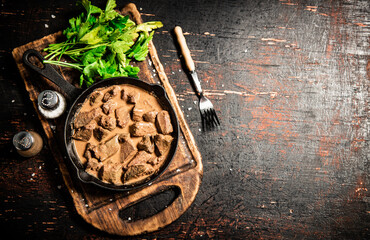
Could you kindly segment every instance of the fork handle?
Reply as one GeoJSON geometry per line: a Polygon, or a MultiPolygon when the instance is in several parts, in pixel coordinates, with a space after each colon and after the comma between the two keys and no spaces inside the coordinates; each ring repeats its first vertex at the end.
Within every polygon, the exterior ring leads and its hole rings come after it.
{"type": "Polygon", "coordinates": [[[186,42],[185,38],[183,34],[182,28],[180,26],[176,26],[174,29],[174,32],[176,36],[183,56],[185,61],[185,64],[189,71],[191,72],[195,71],[195,65],[190,53],[189,49],[186,42]]]}
{"type": "Polygon", "coordinates": [[[179,25],[174,28],[174,32],[177,38],[184,60],[185,60],[185,64],[188,69],[190,73],[194,88],[198,96],[199,97],[203,95],[203,91],[201,85],[201,84],[195,71],[195,66],[194,62],[191,57],[189,49],[186,43],[185,37],[184,37],[182,29],[179,25]]]}

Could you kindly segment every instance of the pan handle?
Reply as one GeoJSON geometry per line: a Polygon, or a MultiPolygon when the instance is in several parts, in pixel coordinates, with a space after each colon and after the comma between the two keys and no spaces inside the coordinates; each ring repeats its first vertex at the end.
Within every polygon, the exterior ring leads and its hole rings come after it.
{"type": "Polygon", "coordinates": [[[77,88],[64,79],[50,64],[44,64],[43,62],[44,58],[43,57],[38,50],[30,49],[26,51],[25,51],[23,55],[23,62],[32,69],[48,79],[54,83],[61,88],[63,92],[68,96],[66,97],[70,99],[68,100],[75,100],[80,94],[82,90],[78,88],[77,88]],[[39,67],[35,65],[29,60],[32,56],[36,57],[42,64],[42,68],[39,67]]]}

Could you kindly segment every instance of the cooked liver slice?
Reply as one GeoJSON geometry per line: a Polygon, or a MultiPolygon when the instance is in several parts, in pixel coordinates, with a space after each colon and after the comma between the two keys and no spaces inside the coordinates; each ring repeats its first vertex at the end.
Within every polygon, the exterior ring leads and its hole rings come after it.
{"type": "Polygon", "coordinates": [[[130,180],[134,180],[140,177],[152,174],[154,171],[153,167],[147,164],[142,164],[144,165],[134,165],[128,168],[124,175],[124,182],[125,184],[129,184],[130,182],[130,180]]]}
{"type": "Polygon", "coordinates": [[[156,117],[156,126],[159,133],[165,134],[169,134],[173,132],[173,128],[171,122],[170,116],[168,112],[164,110],[160,112],[159,112],[156,117]]]}
{"type": "Polygon", "coordinates": [[[84,127],[80,127],[82,128],[79,128],[75,130],[73,136],[72,134],[72,138],[83,141],[87,142],[88,141],[89,141],[92,135],[92,129],[87,129],[84,127]]]}
{"type": "Polygon", "coordinates": [[[127,91],[123,88],[121,91],[121,99],[125,101],[127,101],[127,91]]]}
{"type": "Polygon", "coordinates": [[[92,158],[93,150],[93,148],[96,146],[91,144],[92,143],[87,143],[84,154],[83,153],[84,158],[86,158],[88,160],[92,158]]]}
{"type": "Polygon", "coordinates": [[[116,135],[104,143],[102,143],[92,149],[93,152],[95,157],[101,161],[103,161],[107,159],[112,156],[119,151],[120,147],[118,141],[118,135],[116,135]]]}
{"type": "Polygon", "coordinates": [[[93,131],[93,135],[99,142],[103,140],[103,139],[109,135],[109,131],[105,129],[100,126],[96,127],[93,131]]]}
{"type": "Polygon", "coordinates": [[[145,112],[145,110],[137,107],[138,106],[135,106],[132,111],[132,120],[135,121],[142,121],[143,119],[143,115],[145,112]]]}
{"type": "Polygon", "coordinates": [[[164,155],[170,148],[173,138],[172,136],[168,135],[159,134],[155,136],[154,141],[160,155],[164,155]]]}
{"type": "Polygon", "coordinates": [[[145,164],[149,161],[150,161],[155,158],[154,156],[150,154],[145,151],[139,151],[129,163],[127,166],[130,167],[134,165],[140,165],[145,164]]]}
{"type": "Polygon", "coordinates": [[[113,113],[117,106],[117,102],[112,100],[109,100],[103,104],[102,105],[101,107],[103,112],[108,115],[112,113],[113,113]]]}
{"type": "Polygon", "coordinates": [[[156,128],[154,124],[149,122],[136,122],[130,126],[130,132],[132,136],[139,137],[147,135],[153,135],[157,133],[157,132],[156,128]]]}
{"type": "Polygon", "coordinates": [[[113,87],[105,93],[102,100],[103,102],[107,102],[109,100],[113,98],[113,97],[118,95],[120,91],[120,87],[119,86],[115,86],[113,87]]]}
{"type": "Polygon", "coordinates": [[[97,91],[93,92],[90,96],[89,101],[90,101],[90,105],[92,106],[96,103],[100,102],[103,96],[104,95],[100,92],[102,91],[97,91]]]}
{"type": "Polygon", "coordinates": [[[87,161],[87,165],[85,171],[89,174],[97,178],[99,177],[99,172],[101,169],[103,165],[103,164],[96,159],[95,158],[91,158],[87,161]]]}
{"type": "Polygon", "coordinates": [[[104,165],[101,178],[103,179],[101,180],[108,182],[113,183],[117,185],[122,185],[122,183],[123,169],[121,164],[110,159],[105,162],[104,161],[104,165]]]}
{"type": "Polygon", "coordinates": [[[155,165],[157,165],[161,162],[162,158],[154,157],[147,162],[147,163],[153,166],[154,166],[158,167],[155,165]]]}
{"type": "Polygon", "coordinates": [[[94,120],[90,121],[86,126],[85,124],[84,128],[93,130],[94,129],[96,128],[97,124],[98,123],[94,120]]]}
{"type": "Polygon", "coordinates": [[[130,114],[128,110],[124,107],[122,107],[117,109],[116,108],[115,114],[117,122],[117,126],[124,128],[128,123],[130,119],[130,114]]]}
{"type": "Polygon", "coordinates": [[[149,153],[153,153],[154,151],[154,144],[152,140],[151,135],[147,135],[143,136],[141,140],[138,144],[138,146],[137,144],[138,149],[143,150],[149,153]]]}
{"type": "Polygon", "coordinates": [[[150,122],[154,123],[156,118],[156,115],[159,113],[155,111],[152,111],[145,113],[143,116],[144,121],[149,122],[150,122]]]}
{"type": "Polygon", "coordinates": [[[140,92],[135,91],[131,91],[133,92],[127,93],[127,102],[132,104],[136,104],[139,101],[140,97],[140,92]]]}
{"type": "Polygon", "coordinates": [[[119,143],[123,143],[123,142],[131,140],[130,135],[129,133],[121,133],[118,135],[118,139],[119,143]]]}
{"type": "Polygon", "coordinates": [[[110,130],[111,131],[116,128],[116,119],[110,116],[104,115],[102,115],[99,120],[99,125],[106,129],[110,130]]]}
{"type": "Polygon", "coordinates": [[[120,162],[124,164],[124,166],[127,166],[130,161],[135,155],[137,151],[136,146],[135,148],[134,144],[131,139],[129,139],[123,140],[119,138],[120,146],[120,162]]]}
{"type": "Polygon", "coordinates": [[[84,126],[88,124],[102,114],[102,110],[98,107],[96,108],[95,108],[90,111],[86,112],[82,112],[78,113],[77,117],[74,119],[74,123],[73,124],[74,128],[79,128],[84,126]]]}

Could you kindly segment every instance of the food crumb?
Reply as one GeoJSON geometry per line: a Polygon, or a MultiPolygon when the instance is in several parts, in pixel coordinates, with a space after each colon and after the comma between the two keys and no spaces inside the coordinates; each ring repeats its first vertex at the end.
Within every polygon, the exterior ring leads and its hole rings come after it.
{"type": "Polygon", "coordinates": [[[47,24],[45,24],[45,28],[48,28],[50,26],[47,24]]]}
{"type": "Polygon", "coordinates": [[[199,128],[199,132],[201,132],[201,128],[199,128]]]}
{"type": "Polygon", "coordinates": [[[181,170],[180,169],[176,169],[176,172],[180,172],[181,170]]]}
{"type": "Polygon", "coordinates": [[[10,102],[14,103],[16,101],[14,99],[10,102]]]}
{"type": "Polygon", "coordinates": [[[189,107],[188,109],[189,111],[192,110],[192,107],[189,107]]]}
{"type": "Polygon", "coordinates": [[[51,15],[51,16],[53,19],[57,17],[56,16],[52,14],[51,15]]]}
{"type": "Polygon", "coordinates": [[[179,69],[179,72],[181,72],[181,69],[179,69]]]}
{"type": "Polygon", "coordinates": [[[60,190],[61,189],[61,185],[59,185],[56,187],[60,190]]]}
{"type": "Polygon", "coordinates": [[[35,173],[32,173],[31,176],[34,177],[35,175],[35,173]]]}
{"type": "Polygon", "coordinates": [[[130,221],[131,221],[131,217],[128,217],[127,220],[130,221]]]}
{"type": "Polygon", "coordinates": [[[85,204],[85,207],[88,208],[90,206],[87,204],[85,204]]]}
{"type": "Polygon", "coordinates": [[[197,101],[194,101],[195,106],[197,103],[197,101]]]}

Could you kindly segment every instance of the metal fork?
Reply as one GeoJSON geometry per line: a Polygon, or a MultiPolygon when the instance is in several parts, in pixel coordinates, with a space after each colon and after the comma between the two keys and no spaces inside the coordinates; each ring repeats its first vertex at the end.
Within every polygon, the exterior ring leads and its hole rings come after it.
{"type": "Polygon", "coordinates": [[[202,126],[204,130],[209,130],[220,125],[220,122],[217,116],[212,103],[208,98],[204,96],[202,88],[199,79],[195,70],[195,66],[194,62],[191,57],[191,55],[185,40],[181,27],[175,26],[174,32],[177,38],[183,57],[185,61],[185,64],[191,76],[191,80],[193,81],[194,89],[199,99],[199,107],[201,115],[202,121],[202,126]]]}

